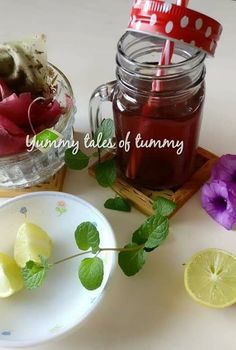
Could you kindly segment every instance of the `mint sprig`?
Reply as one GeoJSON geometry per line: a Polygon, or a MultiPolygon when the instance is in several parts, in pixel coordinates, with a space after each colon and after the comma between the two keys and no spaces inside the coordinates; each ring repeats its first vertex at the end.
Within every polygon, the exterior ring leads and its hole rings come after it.
{"type": "Polygon", "coordinates": [[[102,147],[103,142],[109,142],[113,139],[115,131],[114,128],[114,123],[112,119],[108,118],[109,119],[104,119],[101,124],[97,129],[95,132],[93,139],[95,140],[95,142],[99,144],[101,149],[105,147],[102,147]]]}
{"type": "Polygon", "coordinates": [[[97,164],[95,172],[96,179],[99,184],[103,187],[111,187],[114,183],[116,179],[117,175],[116,165],[114,160],[112,158],[111,160],[107,160],[103,162],[97,164]]]}
{"type": "Polygon", "coordinates": [[[177,206],[176,207],[176,203],[170,200],[163,197],[157,197],[154,201],[153,207],[154,211],[164,216],[168,216],[172,214],[175,210],[177,206]]]}
{"type": "MultiPolygon", "coordinates": [[[[82,284],[86,289],[91,290],[97,289],[102,285],[104,274],[104,265],[103,260],[99,256],[100,253],[106,251],[116,251],[119,253],[118,258],[118,262],[121,269],[126,276],[132,276],[139,272],[144,266],[149,253],[161,245],[167,237],[169,232],[169,222],[167,217],[163,215],[171,212],[170,207],[175,208],[169,204],[169,200],[164,199],[161,206],[156,206],[156,213],[145,221],[132,235],[132,242],[126,245],[122,248],[112,248],[100,247],[100,236],[99,232],[94,224],[90,222],[83,222],[77,227],[74,234],[76,243],[78,248],[83,251],[71,256],[67,257],[49,265],[44,257],[40,257],[42,263],[38,264],[32,261],[27,262],[26,266],[22,270],[22,274],[25,285],[28,289],[33,289],[42,285],[46,278],[49,270],[54,266],[86,254],[93,255],[83,259],[79,264],[78,271],[78,276],[82,284]],[[165,210],[162,209],[164,206],[165,210]]],[[[159,198],[156,202],[160,203],[159,198]]]]}
{"type": "Polygon", "coordinates": [[[75,232],[75,240],[77,245],[80,250],[86,251],[91,248],[94,253],[98,252],[100,241],[99,233],[97,229],[92,223],[88,222],[84,222],[78,226],[75,232]]]}
{"type": "Polygon", "coordinates": [[[31,290],[39,287],[42,285],[46,278],[49,270],[49,265],[46,260],[44,256],[40,256],[41,263],[36,263],[33,261],[28,261],[25,266],[21,271],[22,273],[22,277],[25,285],[27,289],[31,290]]]}
{"type": "Polygon", "coordinates": [[[90,157],[88,156],[80,150],[75,154],[73,152],[74,148],[70,148],[66,150],[65,155],[65,163],[70,169],[75,170],[81,170],[87,167],[88,166],[90,157]]]}
{"type": "MultiPolygon", "coordinates": [[[[113,120],[108,118],[103,120],[101,124],[97,129],[94,134],[93,139],[97,145],[97,150],[89,156],[80,150],[76,154],[73,148],[67,149],[65,153],[65,163],[68,168],[75,170],[82,170],[88,166],[91,158],[97,158],[98,162],[95,168],[95,176],[97,181],[100,186],[105,187],[111,187],[115,183],[117,176],[116,162],[112,159],[104,160],[101,159],[101,155],[104,150],[110,148],[104,147],[105,144],[109,145],[113,145],[114,129],[114,124],[113,120]]],[[[120,205],[117,200],[113,203],[110,202],[104,207],[109,206],[109,209],[116,209],[114,210],[128,211],[126,204],[126,210],[124,209],[124,205],[120,205]]]]}
{"type": "Polygon", "coordinates": [[[104,274],[104,269],[103,260],[98,257],[94,257],[92,258],[86,258],[81,261],[79,268],[79,278],[82,284],[86,289],[90,290],[94,290],[100,287],[102,283],[104,274]]]}
{"type": "Polygon", "coordinates": [[[134,233],[132,238],[132,242],[139,244],[144,244],[144,247],[147,248],[151,249],[155,248],[161,244],[166,238],[168,234],[169,230],[169,224],[168,219],[160,214],[156,214],[156,215],[149,217],[134,233]]]}
{"type": "Polygon", "coordinates": [[[125,199],[121,197],[117,196],[118,197],[108,199],[104,204],[104,206],[105,208],[114,210],[126,212],[130,212],[131,210],[131,204],[125,199]]]}
{"type": "Polygon", "coordinates": [[[119,253],[118,260],[119,265],[122,270],[126,276],[132,276],[139,272],[141,270],[145,263],[147,254],[142,245],[139,245],[135,243],[130,243],[124,247],[124,250],[119,253]]]}

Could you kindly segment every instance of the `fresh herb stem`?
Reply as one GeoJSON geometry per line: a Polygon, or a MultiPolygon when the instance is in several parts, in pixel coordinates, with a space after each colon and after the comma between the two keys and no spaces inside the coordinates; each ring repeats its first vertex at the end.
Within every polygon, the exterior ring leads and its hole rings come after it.
{"type": "MultiPolygon", "coordinates": [[[[124,252],[128,252],[138,250],[144,248],[144,244],[140,245],[138,245],[134,247],[126,248],[100,248],[96,255],[97,256],[100,252],[107,251],[113,251],[124,252]]],[[[70,256],[63,259],[59,260],[52,264],[52,266],[55,265],[57,265],[66,261],[68,261],[77,257],[92,253],[92,250],[88,250],[90,251],[87,251],[70,256]]]]}
{"type": "Polygon", "coordinates": [[[142,245],[138,245],[134,247],[126,248],[100,248],[99,252],[100,250],[100,252],[105,251],[112,251],[127,252],[138,250],[144,248],[145,245],[143,243],[142,245]]]}
{"type": "Polygon", "coordinates": [[[73,255],[57,261],[51,265],[56,265],[64,262],[75,258],[79,256],[85,255],[93,252],[91,251],[93,250],[88,250],[90,251],[87,251],[73,255]]]}

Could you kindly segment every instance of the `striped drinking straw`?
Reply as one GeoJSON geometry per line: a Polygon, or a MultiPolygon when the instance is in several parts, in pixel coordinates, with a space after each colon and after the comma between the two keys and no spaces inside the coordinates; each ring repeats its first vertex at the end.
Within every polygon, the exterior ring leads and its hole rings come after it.
{"type": "MultiPolygon", "coordinates": [[[[141,165],[142,155],[142,151],[143,150],[135,148],[131,150],[131,153],[126,170],[126,175],[128,178],[135,179],[140,163],[141,165]]],[[[162,51],[159,63],[159,65],[169,65],[171,62],[174,51],[174,42],[170,40],[166,40],[164,45],[162,51]]],[[[152,84],[152,91],[161,91],[162,87],[161,86],[161,82],[157,80],[154,80],[152,84]]],[[[177,6],[187,7],[189,0],[178,0],[175,2],[177,6]]],[[[140,119],[138,130],[139,128],[139,133],[142,134],[142,130],[144,129],[143,124],[144,118],[140,119]]],[[[158,68],[157,75],[158,76],[164,75],[163,74],[163,70],[159,69],[158,68]]],[[[144,109],[149,108],[150,104],[149,100],[144,108],[144,109]]],[[[145,111],[144,114],[145,116],[145,111]]]]}
{"type": "MultiPolygon", "coordinates": [[[[166,40],[164,45],[162,51],[160,59],[159,65],[169,65],[171,62],[174,51],[174,42],[169,40],[166,40]]],[[[160,91],[161,89],[159,81],[154,80],[152,84],[152,91],[160,91]]],[[[176,3],[176,5],[184,7],[187,7],[189,0],[177,0],[176,3]]],[[[157,76],[161,76],[162,75],[162,71],[158,69],[157,76]]]]}

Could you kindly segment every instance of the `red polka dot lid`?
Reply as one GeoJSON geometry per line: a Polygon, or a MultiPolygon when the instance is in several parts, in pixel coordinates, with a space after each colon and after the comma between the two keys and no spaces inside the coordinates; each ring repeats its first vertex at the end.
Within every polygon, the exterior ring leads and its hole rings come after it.
{"type": "Polygon", "coordinates": [[[222,31],[222,25],[215,20],[203,14],[182,6],[180,6],[162,1],[154,0],[137,0],[133,6],[130,21],[128,26],[128,30],[133,31],[137,31],[151,34],[174,40],[181,40],[206,52],[207,54],[214,55],[217,44],[222,31]]]}

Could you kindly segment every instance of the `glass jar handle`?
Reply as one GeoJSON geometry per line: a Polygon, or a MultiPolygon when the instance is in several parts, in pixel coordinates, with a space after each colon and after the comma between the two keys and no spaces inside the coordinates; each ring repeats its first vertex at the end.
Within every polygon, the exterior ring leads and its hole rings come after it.
{"type": "Polygon", "coordinates": [[[90,99],[89,106],[90,126],[91,131],[93,137],[96,130],[100,125],[103,119],[102,117],[101,110],[101,106],[103,102],[112,102],[112,97],[115,86],[117,82],[116,80],[115,80],[102,85],[97,88],[93,93],[90,99]]]}

